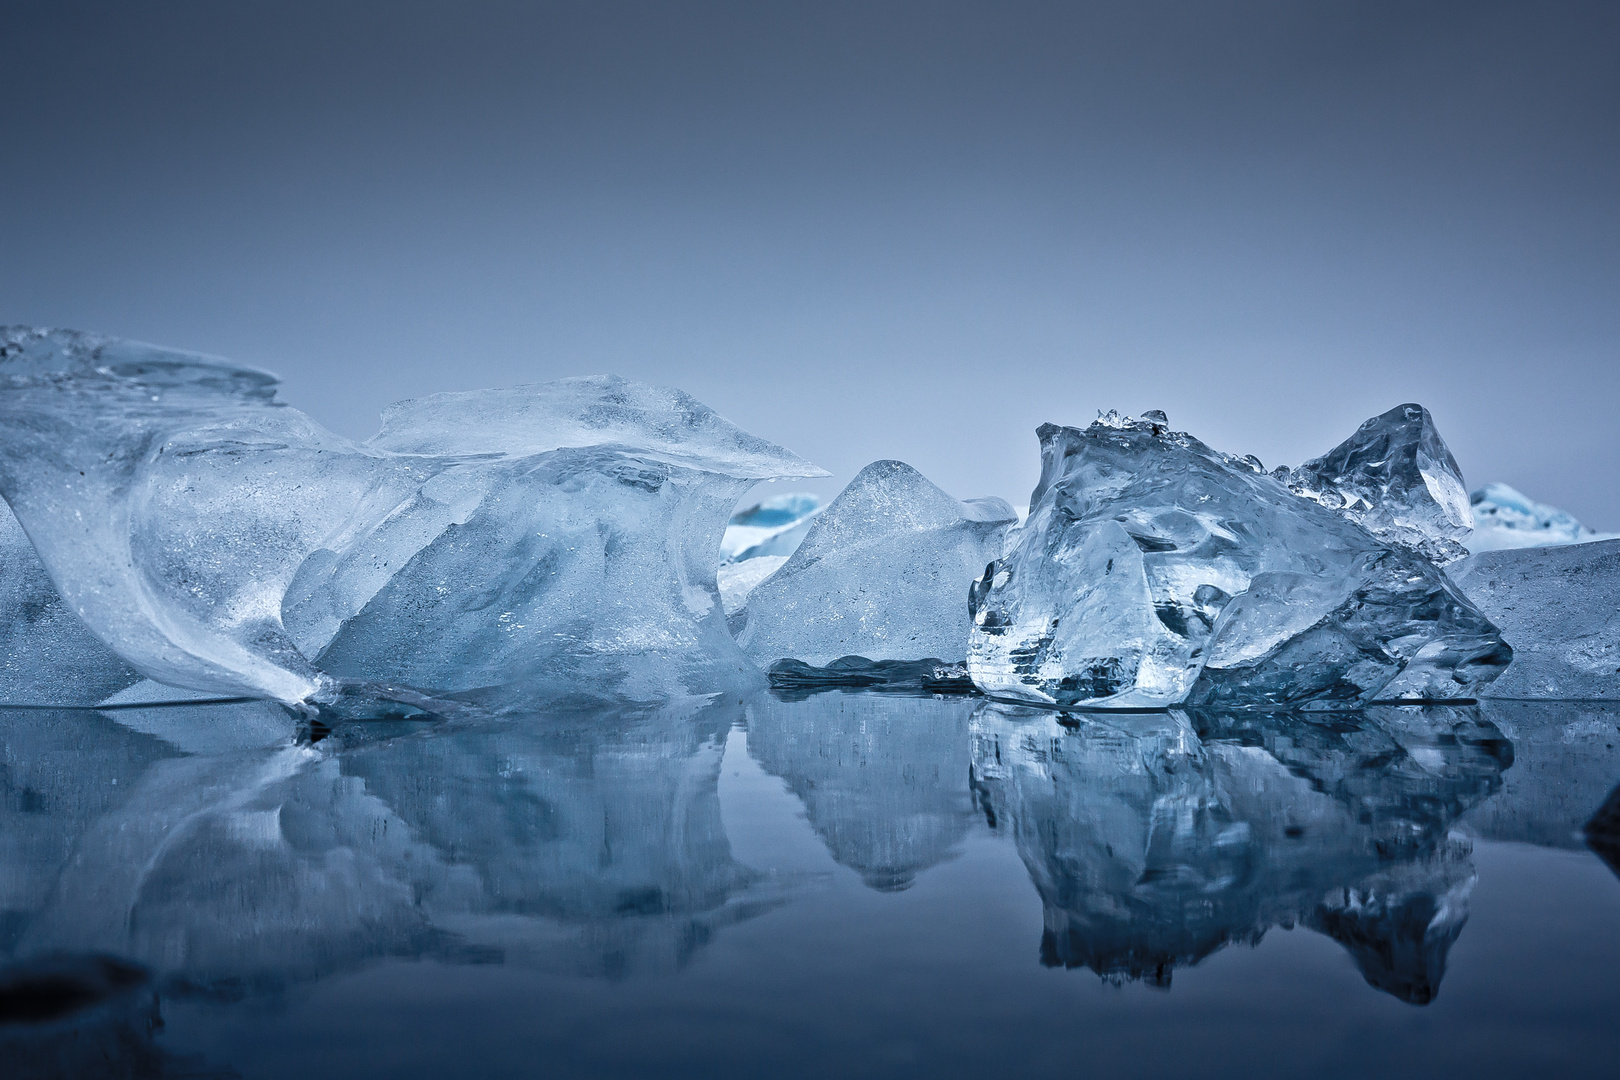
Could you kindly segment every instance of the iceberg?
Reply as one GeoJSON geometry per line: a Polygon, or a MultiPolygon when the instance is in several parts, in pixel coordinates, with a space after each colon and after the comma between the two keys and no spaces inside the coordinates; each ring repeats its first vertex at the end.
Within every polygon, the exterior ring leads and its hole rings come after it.
{"type": "Polygon", "coordinates": [[[1471,697],[1502,670],[1511,654],[1494,628],[1429,560],[1405,546],[1386,543],[1340,513],[1295,494],[1254,460],[1218,453],[1185,433],[1171,431],[1162,412],[1135,419],[1111,413],[1084,429],[1047,424],[1039,428],[1043,465],[1027,522],[1010,538],[1007,555],[990,563],[971,589],[968,667],[975,685],[993,697],[1055,705],[1161,706],[1175,703],[1356,706],[1384,697],[1430,700],[1471,697]]]}
{"type": "Polygon", "coordinates": [[[968,585],[986,561],[999,555],[1006,528],[1016,516],[1000,498],[958,502],[904,462],[884,460],[867,465],[812,523],[803,542],[782,567],[752,590],[737,640],[746,654],[762,665],[789,658],[818,668],[852,655],[872,661],[934,659],[960,662],[965,656],[969,628],[965,600],[968,585]]]}
{"type": "Polygon", "coordinates": [[[1476,527],[1467,542],[1468,549],[1474,553],[1502,549],[1585,543],[1600,540],[1620,538],[1620,534],[1597,532],[1585,526],[1565,511],[1533,501],[1505,483],[1491,483],[1471,493],[1470,498],[1476,527]]]}
{"type": "Polygon", "coordinates": [[[1491,696],[1510,698],[1620,698],[1620,539],[1588,543],[1480,552],[1447,569],[1459,589],[1497,626],[1514,649],[1512,664],[1490,688],[1491,696]]]}
{"type": "Polygon", "coordinates": [[[169,686],[297,703],[338,701],[359,681],[399,696],[472,692],[527,680],[579,682],[596,691],[662,696],[683,672],[738,673],[748,667],[726,632],[714,577],[714,553],[734,501],[760,479],[824,474],[791,453],[739,430],[684,393],[607,376],[422,399],[390,407],[381,433],[364,445],[334,435],[275,398],[275,377],[224,360],[75,332],[12,328],[0,332],[0,485],[63,600],[100,639],[140,673],[169,686]]]}
{"type": "Polygon", "coordinates": [[[1459,467],[1440,436],[1427,409],[1409,402],[1365,421],[1352,436],[1327,453],[1292,470],[1281,468],[1274,473],[1295,493],[1336,510],[1387,543],[1408,547],[1441,564],[1466,556],[1465,544],[1474,524],[1466,488],[1459,467]]]}

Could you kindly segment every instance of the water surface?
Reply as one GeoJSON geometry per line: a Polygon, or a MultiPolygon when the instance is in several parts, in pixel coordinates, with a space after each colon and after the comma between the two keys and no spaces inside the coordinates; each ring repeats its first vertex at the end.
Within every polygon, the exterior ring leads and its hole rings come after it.
{"type": "Polygon", "coordinates": [[[978,698],[828,692],[636,711],[559,713],[484,721],[356,723],[313,731],[267,703],[107,711],[23,710],[0,712],[0,958],[0,1057],[9,1076],[807,1076],[1132,1075],[1256,1076],[1611,1075],[1620,1064],[1620,881],[1599,852],[1615,852],[1600,813],[1620,775],[1620,705],[1501,702],[1332,716],[1203,712],[1066,714],[1001,706],[978,698]]]}

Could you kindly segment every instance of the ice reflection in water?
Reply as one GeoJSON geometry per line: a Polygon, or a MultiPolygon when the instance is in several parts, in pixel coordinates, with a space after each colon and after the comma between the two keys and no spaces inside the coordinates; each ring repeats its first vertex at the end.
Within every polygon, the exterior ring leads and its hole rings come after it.
{"type": "Polygon", "coordinates": [[[1230,942],[1257,942],[1269,927],[1302,922],[1345,943],[1372,984],[1408,1001],[1427,1002],[1439,984],[1448,948],[1462,927],[1473,879],[1466,843],[1448,839],[1448,828],[1458,815],[1496,790],[1512,749],[1473,707],[1372,709],[1362,714],[1332,716],[1178,711],[1137,715],[1062,714],[986,704],[974,715],[973,777],[987,818],[1013,835],[1046,909],[1042,962],[1169,986],[1174,967],[1196,962],[1230,942]]]}
{"type": "MultiPolygon", "coordinates": [[[[289,715],[266,703],[128,711],[0,711],[0,954],[14,974],[41,956],[108,954],[146,967],[159,997],[228,1002],[282,995],[388,956],[510,966],[617,980],[682,970],[728,927],[763,915],[821,885],[736,861],[720,813],[719,776],[728,733],[746,725],[749,754],[802,804],[808,826],[833,857],[878,892],[901,892],[962,851],[968,836],[1003,836],[1016,846],[1045,914],[1039,961],[1168,987],[1174,970],[1280,926],[1306,926],[1343,944],[1371,985],[1407,1003],[1428,1003],[1438,991],[1475,882],[1469,836],[1580,848],[1582,827],[1620,776],[1620,705],[1503,702],[1441,708],[1383,707],[1339,715],[1187,710],[1140,714],[1067,714],[960,699],[830,692],[795,701],[769,696],[636,712],[559,714],[491,722],[352,724],[313,744],[289,715]]],[[[61,1028],[0,1024],[0,1047],[11,1061],[62,1053],[61,1028]]],[[[136,1002],[94,1014],[117,1029],[104,1039],[152,1049],[143,988],[136,1002]]]]}

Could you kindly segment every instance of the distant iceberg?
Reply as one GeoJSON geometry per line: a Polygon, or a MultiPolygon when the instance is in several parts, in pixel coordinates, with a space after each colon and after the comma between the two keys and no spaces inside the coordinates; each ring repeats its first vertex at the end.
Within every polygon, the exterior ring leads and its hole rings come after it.
{"type": "Polygon", "coordinates": [[[1503,483],[1491,483],[1472,492],[1469,496],[1474,518],[1474,532],[1465,542],[1471,552],[1583,543],[1620,538],[1620,533],[1600,533],[1586,527],[1567,512],[1532,500],[1515,489],[1503,483]]]}

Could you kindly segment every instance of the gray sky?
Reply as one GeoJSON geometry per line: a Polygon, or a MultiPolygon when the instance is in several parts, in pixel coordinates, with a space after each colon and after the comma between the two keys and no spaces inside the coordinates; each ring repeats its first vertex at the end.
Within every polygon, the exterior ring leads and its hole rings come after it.
{"type": "Polygon", "coordinates": [[[399,397],[605,371],[682,386],[738,423],[834,470],[829,494],[870,459],[901,457],[957,495],[1025,499],[1038,471],[1034,427],[1156,407],[1213,446],[1290,465],[1328,449],[1368,416],[1410,399],[1430,406],[1472,485],[1502,479],[1601,528],[1620,528],[1620,61],[1620,5],[1609,3],[737,3],[92,3],[9,1],[0,12],[0,321],[84,328],[230,356],[283,374],[283,397],[342,433],[369,436],[382,404],[399,397]]]}

